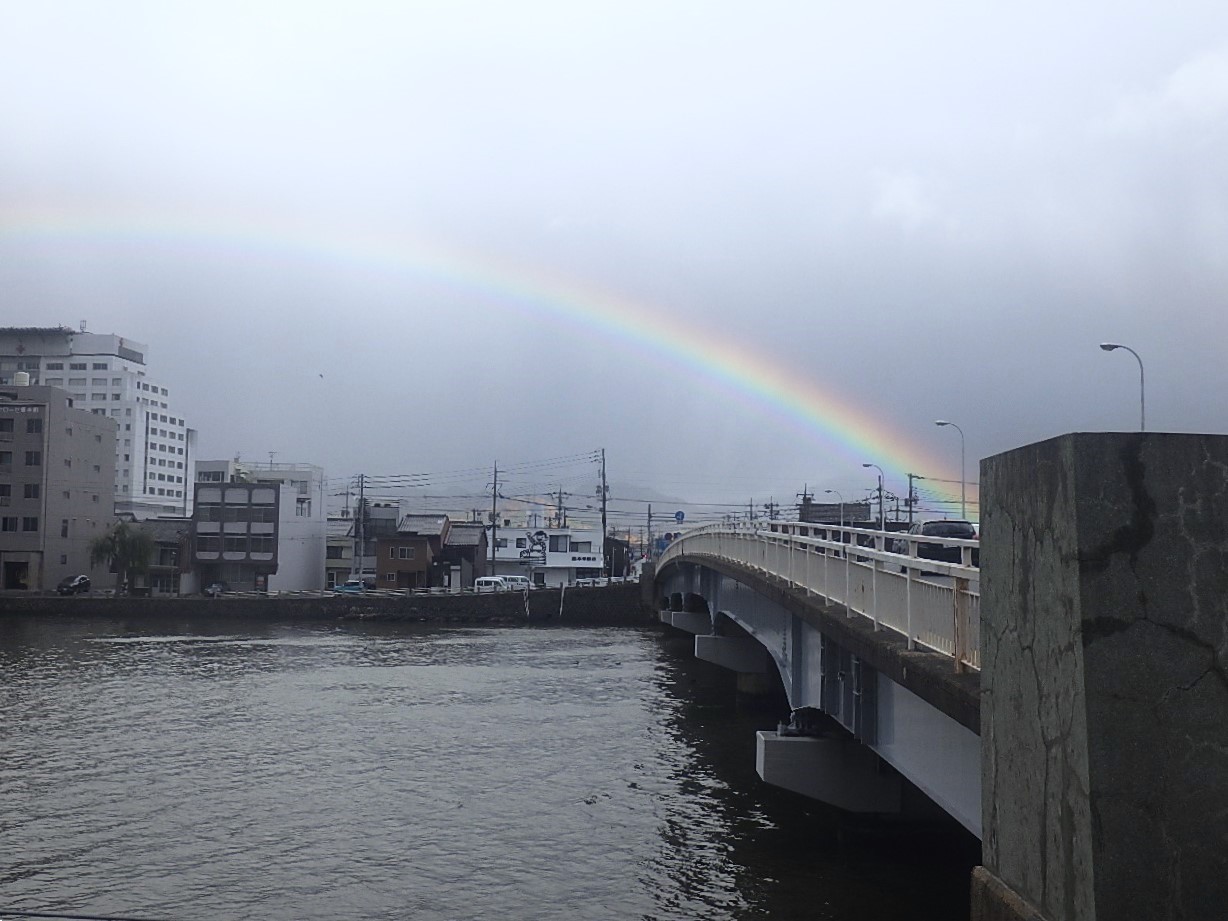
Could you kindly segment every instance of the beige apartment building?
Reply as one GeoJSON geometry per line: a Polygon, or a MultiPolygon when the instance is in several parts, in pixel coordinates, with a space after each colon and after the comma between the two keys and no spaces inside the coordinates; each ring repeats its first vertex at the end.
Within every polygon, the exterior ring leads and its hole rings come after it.
{"type": "Polygon", "coordinates": [[[113,508],[117,423],[114,419],[76,407],[73,397],[57,387],[27,385],[25,375],[18,373],[11,384],[0,385],[0,589],[11,591],[52,590],[64,576],[87,574],[98,588],[113,579],[104,568],[92,569],[89,563],[89,543],[114,523],[113,508]]]}

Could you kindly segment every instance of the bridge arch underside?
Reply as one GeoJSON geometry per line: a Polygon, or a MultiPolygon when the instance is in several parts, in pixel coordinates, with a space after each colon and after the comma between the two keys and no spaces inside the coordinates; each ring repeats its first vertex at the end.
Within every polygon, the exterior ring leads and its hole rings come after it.
{"type": "Polygon", "coordinates": [[[693,555],[672,560],[655,577],[661,621],[695,635],[696,656],[741,672],[768,671],[777,675],[800,726],[778,732],[758,732],[757,767],[763,780],[855,812],[894,813],[910,809],[903,777],[978,838],[981,834],[981,795],[979,675],[956,672],[949,656],[908,648],[905,638],[887,630],[875,630],[872,622],[762,572],[724,561],[693,555]]]}

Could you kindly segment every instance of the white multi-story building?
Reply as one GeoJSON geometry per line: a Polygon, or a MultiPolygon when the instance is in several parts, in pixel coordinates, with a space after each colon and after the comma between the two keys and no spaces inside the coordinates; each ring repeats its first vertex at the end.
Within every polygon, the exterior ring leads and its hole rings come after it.
{"type": "Polygon", "coordinates": [[[495,553],[494,575],[526,575],[537,585],[552,586],[572,583],[579,579],[600,578],[603,574],[603,546],[601,530],[581,527],[513,527],[510,519],[503,519],[494,537],[495,553]]]}
{"type": "Polygon", "coordinates": [[[289,463],[251,464],[233,460],[197,461],[195,490],[199,505],[194,512],[194,577],[183,592],[194,592],[217,580],[235,588],[278,591],[316,591],[325,588],[328,527],[324,498],[324,472],[319,466],[289,463]]]}
{"type": "Polygon", "coordinates": [[[30,374],[30,383],[61,388],[69,393],[76,407],[113,419],[117,425],[114,503],[116,512],[142,518],[190,514],[195,433],[174,408],[168,388],[148,373],[145,344],[111,334],[102,335],[60,327],[0,328],[0,384],[11,384],[18,370],[30,374]]]}

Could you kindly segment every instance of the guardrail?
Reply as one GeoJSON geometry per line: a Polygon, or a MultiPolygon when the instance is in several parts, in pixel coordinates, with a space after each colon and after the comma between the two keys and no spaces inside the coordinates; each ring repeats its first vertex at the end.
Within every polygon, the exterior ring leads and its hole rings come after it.
{"type": "MultiPolygon", "coordinates": [[[[334,589],[273,591],[237,590],[227,591],[213,597],[222,598],[279,598],[358,597],[407,597],[429,595],[480,595],[534,592],[561,588],[605,587],[637,581],[630,577],[594,577],[550,585],[534,585],[528,589],[512,587],[497,590],[468,588],[456,589],[438,586],[409,589],[385,589],[375,588],[360,592],[339,591],[334,589]]],[[[175,597],[168,594],[156,597],[175,597]]],[[[95,591],[95,595],[104,593],[95,591]]]]}
{"type": "Polygon", "coordinates": [[[861,616],[871,619],[875,629],[890,629],[906,637],[909,650],[918,646],[952,656],[957,672],[969,668],[979,670],[979,568],[972,563],[979,558],[979,541],[925,536],[804,522],[775,522],[756,528],[722,525],[703,526],[682,533],[661,553],[657,569],[680,556],[705,556],[743,565],[783,580],[830,603],[844,606],[850,617],[861,616]],[[959,556],[959,562],[920,557],[936,547],[950,548],[944,555],[959,556]]]}

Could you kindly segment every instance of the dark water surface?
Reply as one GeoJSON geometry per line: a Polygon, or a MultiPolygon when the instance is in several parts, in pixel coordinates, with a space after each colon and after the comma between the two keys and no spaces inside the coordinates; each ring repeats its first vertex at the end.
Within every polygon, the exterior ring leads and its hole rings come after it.
{"type": "Polygon", "coordinates": [[[711,919],[961,919],[967,917],[968,846],[958,835],[908,836],[856,833],[838,845],[830,817],[813,804],[760,783],[753,772],[753,729],[774,725],[774,715],[741,715],[698,664],[649,631],[625,629],[430,629],[365,625],[338,627],[205,622],[176,625],[92,620],[0,619],[0,909],[177,919],[711,919]]]}

